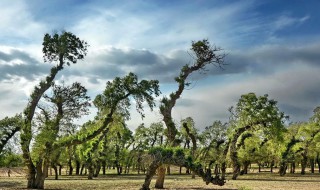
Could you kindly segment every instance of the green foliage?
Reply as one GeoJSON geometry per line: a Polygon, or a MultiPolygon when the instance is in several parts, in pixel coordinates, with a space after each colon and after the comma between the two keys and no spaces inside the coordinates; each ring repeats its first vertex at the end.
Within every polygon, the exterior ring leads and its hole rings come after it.
{"type": "Polygon", "coordinates": [[[185,150],[181,148],[177,147],[164,147],[156,146],[158,147],[153,147],[149,149],[148,154],[154,156],[158,159],[160,158],[165,159],[171,159],[184,160],[185,158],[185,150]]]}
{"type": "Polygon", "coordinates": [[[136,110],[140,113],[142,117],[144,117],[143,110],[143,102],[146,101],[150,108],[152,110],[155,105],[153,95],[158,96],[160,95],[159,85],[157,80],[153,80],[147,81],[148,80],[143,80],[139,82],[137,77],[134,73],[130,73],[123,78],[117,77],[112,81],[108,81],[105,89],[103,93],[98,95],[94,100],[94,104],[99,110],[99,112],[103,112],[107,109],[113,109],[117,108],[118,112],[121,113],[124,117],[128,118],[129,116],[128,110],[130,106],[129,96],[132,96],[136,103],[136,110]]]}
{"type": "MultiPolygon", "coordinates": [[[[229,111],[231,112],[230,123],[231,127],[229,131],[228,131],[230,159],[232,163],[233,167],[233,175],[232,179],[236,179],[240,172],[239,151],[242,147],[241,156],[244,158],[247,154],[252,155],[258,153],[258,152],[263,153],[262,148],[267,141],[271,140],[275,140],[279,142],[283,139],[283,134],[286,130],[284,126],[284,122],[287,118],[284,113],[279,111],[276,101],[268,99],[268,95],[261,96],[257,96],[253,93],[249,93],[241,96],[235,108],[231,107],[229,111]],[[259,137],[254,139],[258,142],[256,147],[251,149],[247,149],[243,147],[246,143],[244,142],[248,140],[253,137],[259,137]]],[[[258,158],[251,156],[252,160],[244,159],[244,161],[251,161],[258,158]]]]}
{"type": "Polygon", "coordinates": [[[160,111],[163,116],[163,120],[166,125],[168,131],[167,132],[168,141],[171,145],[175,145],[180,144],[176,141],[176,137],[178,130],[173,121],[172,114],[172,110],[175,105],[177,100],[179,99],[185,88],[185,87],[190,85],[190,83],[186,81],[189,75],[194,72],[200,70],[204,71],[207,65],[214,64],[220,67],[223,65],[225,54],[218,54],[217,52],[221,51],[221,49],[216,47],[212,47],[209,42],[206,38],[205,40],[194,42],[193,40],[191,49],[192,51],[191,55],[195,62],[191,65],[185,65],[181,68],[179,76],[175,77],[175,80],[178,84],[178,89],[174,92],[169,95],[169,97],[163,97],[161,100],[160,111]]]}
{"type": "Polygon", "coordinates": [[[12,117],[6,117],[0,120],[0,155],[5,146],[8,142],[21,128],[21,126],[23,123],[22,115],[20,114],[21,115],[16,115],[12,117]]]}
{"type": "Polygon", "coordinates": [[[80,117],[89,113],[88,107],[90,106],[90,98],[87,94],[87,89],[79,83],[75,81],[72,85],[68,86],[67,87],[64,83],[61,85],[52,84],[52,95],[44,94],[44,98],[48,103],[52,103],[56,105],[56,110],[59,111],[59,109],[64,112],[63,113],[64,117],[68,120],[71,120],[76,118],[80,118],[80,117]]]}
{"type": "Polygon", "coordinates": [[[245,127],[249,127],[253,130],[257,130],[259,129],[263,130],[264,134],[267,138],[281,138],[281,134],[285,131],[284,122],[288,117],[284,115],[284,113],[280,111],[275,100],[268,99],[268,95],[261,96],[257,97],[254,93],[247,93],[249,94],[242,95],[237,104],[235,108],[231,107],[230,111],[232,115],[231,120],[231,124],[240,127],[238,128],[245,127]]]}
{"type": "Polygon", "coordinates": [[[181,148],[175,148],[174,155],[174,157],[178,158],[182,158],[181,159],[185,157],[185,153],[183,149],[181,148]]]}
{"type": "Polygon", "coordinates": [[[0,153],[0,167],[15,167],[22,166],[23,164],[23,160],[21,155],[14,153],[10,151],[4,151],[4,153],[3,151],[1,155],[0,153]]]}
{"type": "MultiPolygon", "coordinates": [[[[32,132],[32,128],[35,112],[41,98],[46,91],[51,87],[58,72],[62,70],[65,64],[70,65],[70,63],[76,63],[79,58],[79,60],[83,59],[87,51],[87,43],[81,40],[70,32],[62,32],[64,33],[51,35],[45,34],[43,42],[43,47],[44,61],[58,61],[58,65],[52,68],[49,75],[36,86],[30,96],[28,104],[24,110],[24,123],[21,128],[21,133],[20,137],[21,141],[21,146],[25,163],[28,168],[27,178],[28,178],[27,188],[44,188],[43,184],[44,179],[41,175],[45,174],[42,169],[46,170],[47,164],[42,164],[43,161],[48,164],[50,155],[52,152],[52,139],[46,142],[43,142],[48,139],[45,135],[45,131],[40,131],[38,134],[44,135],[44,139],[42,136],[38,138],[38,142],[42,142],[38,147],[46,152],[46,156],[42,159],[36,160],[38,162],[34,162],[31,157],[30,145],[35,134],[32,132]],[[36,182],[38,178],[43,183],[36,182]]],[[[54,121],[45,116],[45,128],[52,130],[53,134],[57,134],[59,130],[59,124],[63,115],[63,107],[60,100],[56,102],[58,107],[58,113],[54,119],[54,121]]],[[[54,138],[53,135],[48,135],[54,138]]]]}
{"type": "MultiPolygon", "coordinates": [[[[203,69],[206,64],[211,63],[215,63],[219,66],[223,65],[225,54],[221,54],[219,55],[215,53],[221,51],[221,48],[213,47],[212,47],[207,39],[203,39],[205,40],[197,41],[192,41],[192,45],[191,49],[194,54],[197,61],[197,66],[198,64],[200,68],[203,69]]],[[[181,69],[183,70],[187,69],[185,68],[181,69]]]]}
{"type": "Polygon", "coordinates": [[[195,123],[192,117],[188,117],[186,118],[181,120],[181,124],[180,131],[183,135],[184,136],[188,138],[188,135],[186,130],[187,130],[188,129],[191,134],[196,135],[197,135],[198,131],[199,130],[195,127],[195,123]],[[186,123],[186,125],[187,129],[184,127],[183,126],[184,123],[186,123]]]}
{"type": "Polygon", "coordinates": [[[43,41],[43,46],[44,60],[49,62],[56,61],[62,61],[66,63],[68,65],[70,65],[70,63],[74,63],[74,64],[79,60],[83,59],[87,52],[87,48],[88,46],[87,42],[81,40],[76,36],[70,32],[63,32],[60,34],[56,33],[52,35],[48,34],[45,34],[43,41]]]}
{"type": "Polygon", "coordinates": [[[170,147],[169,148],[161,147],[152,147],[154,148],[150,148],[148,152],[151,155],[155,155],[160,156],[164,158],[172,158],[174,154],[174,149],[170,147]]]}
{"type": "Polygon", "coordinates": [[[164,128],[162,123],[160,122],[156,122],[158,123],[151,123],[150,127],[145,127],[143,123],[140,125],[135,129],[134,138],[134,149],[139,150],[145,150],[155,146],[162,146],[163,144],[164,138],[163,140],[164,132],[164,128]]]}
{"type": "Polygon", "coordinates": [[[45,101],[41,102],[38,106],[41,111],[38,115],[36,122],[38,128],[34,127],[37,131],[37,135],[35,135],[35,141],[32,150],[32,157],[35,161],[41,159],[45,156],[51,156],[53,149],[52,145],[61,138],[59,137],[61,136],[73,134],[74,130],[72,122],[74,119],[79,118],[84,114],[88,114],[88,106],[90,106],[89,100],[91,99],[86,94],[87,90],[79,83],[75,82],[70,86],[61,85],[63,86],[52,84],[52,90],[51,95],[46,94],[43,96],[45,101]]]}

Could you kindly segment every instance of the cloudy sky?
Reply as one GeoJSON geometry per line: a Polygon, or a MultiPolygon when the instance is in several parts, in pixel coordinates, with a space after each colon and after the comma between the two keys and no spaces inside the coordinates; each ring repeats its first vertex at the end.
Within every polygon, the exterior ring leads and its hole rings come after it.
{"type": "MultiPolygon", "coordinates": [[[[304,121],[310,117],[314,108],[320,104],[320,51],[320,15],[319,11],[320,1],[316,0],[303,1],[299,0],[245,0],[241,1],[231,0],[224,1],[216,0],[129,0],[53,0],[49,1],[37,0],[0,0],[0,118],[22,112],[27,102],[29,95],[35,84],[48,73],[52,65],[43,63],[41,45],[44,34],[64,30],[72,32],[90,44],[89,52],[84,61],[66,68],[56,78],[69,84],[75,81],[81,82],[88,90],[92,99],[104,89],[106,81],[118,76],[123,76],[129,72],[133,72],[143,79],[159,79],[163,97],[177,88],[173,80],[182,66],[193,61],[188,54],[192,40],[208,39],[211,43],[224,49],[228,55],[225,61],[229,64],[222,69],[212,66],[208,67],[209,71],[204,75],[195,74],[190,77],[191,86],[183,94],[174,110],[174,117],[177,122],[188,116],[193,117],[199,129],[209,125],[215,120],[227,121],[229,107],[235,104],[242,94],[253,92],[259,95],[269,94],[270,98],[278,101],[280,109],[290,116],[290,121],[304,121]]],[[[151,112],[146,108],[145,124],[162,120],[158,108],[151,112]]],[[[137,113],[132,110],[132,119],[127,123],[132,130],[142,122],[137,113]]]]}

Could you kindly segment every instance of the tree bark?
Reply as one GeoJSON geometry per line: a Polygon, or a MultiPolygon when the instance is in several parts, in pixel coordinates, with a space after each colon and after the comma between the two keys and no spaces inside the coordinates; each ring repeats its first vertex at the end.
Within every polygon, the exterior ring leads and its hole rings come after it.
{"type": "Polygon", "coordinates": [[[296,165],[294,160],[291,164],[291,168],[290,173],[295,173],[295,171],[296,165]]]}
{"type": "Polygon", "coordinates": [[[87,167],[88,171],[88,180],[92,180],[94,175],[94,169],[92,164],[90,162],[87,167]]]}
{"type": "Polygon", "coordinates": [[[85,167],[85,164],[82,164],[80,171],[80,175],[83,175],[83,171],[85,167]]]}
{"type": "MultiPolygon", "coordinates": [[[[43,162],[43,161],[41,158],[37,163],[35,168],[36,174],[34,178],[31,182],[32,182],[32,187],[28,187],[30,188],[35,189],[44,189],[44,182],[46,177],[46,173],[47,173],[49,167],[47,162],[43,162]]],[[[29,181],[28,182],[29,184],[29,181]]]]}
{"type": "Polygon", "coordinates": [[[318,165],[318,171],[320,174],[320,153],[317,153],[316,162],[318,165]]]}
{"type": "Polygon", "coordinates": [[[215,164],[214,170],[214,174],[217,175],[219,174],[219,165],[217,164],[215,164]]]}
{"type": "Polygon", "coordinates": [[[79,160],[74,161],[76,162],[76,169],[75,174],[78,175],[80,174],[80,168],[81,164],[79,160]]]}
{"type": "Polygon", "coordinates": [[[310,161],[310,165],[311,173],[314,173],[315,167],[315,165],[314,158],[311,158],[310,161]]]}
{"type": "Polygon", "coordinates": [[[166,171],[168,175],[171,175],[170,165],[168,165],[166,171]]]}
{"type": "Polygon", "coordinates": [[[52,165],[52,167],[54,170],[55,176],[55,180],[58,180],[58,170],[56,165],[54,165],[56,164],[52,165]]]}
{"type": "Polygon", "coordinates": [[[284,176],[286,174],[287,166],[287,159],[288,159],[291,148],[297,143],[301,141],[297,140],[293,137],[292,137],[290,141],[287,145],[286,149],[282,154],[281,158],[282,160],[280,164],[280,168],[279,172],[280,176],[284,176]]]}
{"type": "Polygon", "coordinates": [[[233,166],[233,173],[232,180],[236,180],[237,178],[240,173],[240,164],[238,163],[234,163],[233,166]]]}
{"type": "Polygon", "coordinates": [[[302,156],[303,157],[301,161],[301,174],[303,175],[307,172],[305,171],[307,166],[307,161],[308,159],[306,153],[303,153],[302,156]]]}
{"type": "Polygon", "coordinates": [[[163,189],[164,187],[164,181],[165,177],[166,169],[164,166],[160,166],[157,170],[157,179],[155,184],[155,188],[159,189],[163,189]]]}
{"type": "Polygon", "coordinates": [[[69,172],[68,175],[71,176],[73,174],[73,170],[72,161],[73,160],[69,159],[68,164],[69,168],[69,172]]]}
{"type": "MultiPolygon", "coordinates": [[[[251,128],[252,127],[248,125],[237,129],[230,143],[230,158],[232,162],[233,168],[233,174],[232,179],[235,181],[240,173],[240,164],[238,158],[238,150],[237,143],[238,139],[241,135],[242,134],[247,130],[251,128]]],[[[243,140],[244,142],[244,139],[243,140]]]]}
{"type": "Polygon", "coordinates": [[[59,175],[62,175],[62,170],[63,166],[60,164],[58,164],[59,168],[59,175]]]}
{"type": "Polygon", "coordinates": [[[100,163],[97,163],[96,166],[95,170],[94,177],[98,177],[99,173],[100,173],[101,167],[100,163]]]}
{"type": "Polygon", "coordinates": [[[36,177],[39,175],[38,174],[31,158],[30,150],[29,147],[31,142],[32,136],[32,122],[35,112],[35,110],[37,106],[40,99],[45,92],[45,91],[49,89],[56,75],[59,71],[63,69],[63,55],[59,57],[59,62],[58,66],[52,68],[49,77],[48,75],[46,79],[44,82],[40,82],[40,85],[36,87],[35,88],[31,96],[31,99],[28,104],[24,112],[25,117],[26,117],[23,125],[22,126],[22,132],[20,136],[21,141],[20,141],[23,154],[22,154],[26,165],[28,169],[27,178],[28,182],[27,184],[27,188],[30,188],[43,189],[44,185],[44,181],[43,184],[39,181],[42,177],[43,176],[36,177]]]}
{"type": "Polygon", "coordinates": [[[145,181],[141,189],[139,190],[150,190],[150,188],[149,188],[152,178],[155,174],[157,169],[159,166],[159,164],[155,161],[153,161],[150,165],[147,171],[146,178],[145,176],[145,181]]]}
{"type": "Polygon", "coordinates": [[[106,161],[103,161],[102,164],[102,169],[103,175],[106,175],[106,161]]]}
{"type": "Polygon", "coordinates": [[[280,163],[280,167],[279,172],[280,176],[284,176],[286,173],[287,167],[287,163],[283,161],[280,163]]]}
{"type": "Polygon", "coordinates": [[[248,170],[250,163],[250,161],[244,161],[244,164],[243,169],[240,173],[240,175],[248,174],[248,170]]]}
{"type": "MultiPolygon", "coordinates": [[[[194,134],[189,132],[191,131],[190,130],[187,124],[188,123],[183,123],[183,127],[184,127],[188,135],[191,139],[193,145],[192,150],[192,156],[194,160],[195,158],[195,152],[197,148],[196,138],[194,134]]],[[[192,179],[195,179],[195,173],[196,172],[192,171],[192,179]]]]}
{"type": "Polygon", "coordinates": [[[275,162],[276,161],[272,160],[270,168],[270,172],[273,173],[273,169],[275,162]]]}

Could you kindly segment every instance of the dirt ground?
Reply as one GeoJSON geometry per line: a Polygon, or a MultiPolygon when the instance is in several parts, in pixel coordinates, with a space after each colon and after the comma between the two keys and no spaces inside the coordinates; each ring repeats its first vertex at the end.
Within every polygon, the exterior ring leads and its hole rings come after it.
{"type": "MultiPolygon", "coordinates": [[[[167,175],[165,182],[165,189],[178,190],[238,190],[297,190],[305,189],[310,190],[320,190],[320,173],[303,175],[297,174],[289,174],[284,177],[280,177],[277,173],[263,173],[256,173],[240,176],[238,180],[227,180],[226,184],[222,187],[209,184],[207,185],[198,177],[192,180],[190,175],[167,175]]],[[[53,176],[49,176],[45,183],[45,189],[56,190],[69,190],[73,189],[82,190],[112,190],[110,189],[120,190],[124,189],[128,190],[139,189],[144,181],[144,175],[124,175],[118,176],[109,174],[105,176],[101,175],[93,180],[87,180],[85,176],[71,176],[61,175],[59,180],[54,180],[53,176]]],[[[25,189],[26,185],[26,180],[24,174],[23,169],[11,169],[11,178],[6,175],[7,169],[2,168],[0,171],[0,190],[5,189],[25,189]]],[[[154,187],[155,179],[153,179],[150,188],[154,187]]]]}
{"type": "Polygon", "coordinates": [[[25,172],[23,168],[0,168],[0,177],[21,177],[25,176],[25,172]]]}

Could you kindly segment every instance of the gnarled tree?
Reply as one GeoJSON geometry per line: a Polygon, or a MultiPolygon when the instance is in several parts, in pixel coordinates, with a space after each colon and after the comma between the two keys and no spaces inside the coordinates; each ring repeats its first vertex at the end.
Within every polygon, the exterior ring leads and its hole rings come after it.
{"type": "Polygon", "coordinates": [[[21,130],[21,135],[20,135],[24,161],[28,169],[27,172],[27,188],[42,189],[44,188],[44,184],[39,178],[36,171],[36,163],[32,160],[30,152],[30,147],[31,141],[33,137],[32,128],[32,123],[37,106],[42,96],[51,86],[54,79],[58,72],[62,70],[65,65],[75,64],[79,60],[83,59],[87,52],[87,43],[81,40],[76,36],[69,32],[64,32],[60,34],[57,33],[53,35],[45,34],[43,42],[43,48],[44,58],[45,62],[57,62],[57,65],[52,68],[49,75],[36,86],[31,94],[29,101],[24,111],[24,121],[21,130]]]}
{"type": "Polygon", "coordinates": [[[192,49],[191,55],[194,61],[191,65],[187,64],[183,66],[178,77],[175,78],[175,80],[178,84],[178,89],[167,97],[162,98],[160,107],[160,111],[163,117],[163,120],[168,130],[168,142],[173,146],[178,145],[175,143],[175,139],[177,132],[177,127],[176,127],[172,117],[172,110],[178,100],[186,87],[187,87],[191,84],[187,80],[190,74],[197,71],[205,71],[207,65],[213,64],[219,67],[223,67],[225,55],[220,53],[221,49],[217,47],[212,47],[207,39],[202,41],[192,42],[191,51],[192,49]]]}
{"type": "MultiPolygon", "coordinates": [[[[167,144],[170,146],[178,146],[179,144],[176,138],[177,132],[177,128],[174,122],[172,115],[172,110],[176,104],[177,101],[181,96],[185,88],[190,85],[190,82],[187,82],[187,78],[193,73],[197,71],[206,71],[206,67],[211,64],[221,67],[224,63],[225,54],[219,52],[222,50],[220,48],[211,46],[207,39],[199,41],[193,41],[191,47],[191,52],[190,54],[193,59],[193,63],[189,65],[189,64],[184,65],[181,70],[179,76],[176,77],[175,80],[178,84],[178,89],[174,92],[169,95],[169,97],[164,97],[161,99],[160,112],[163,116],[163,120],[167,128],[167,144]]],[[[165,169],[160,165],[159,171],[158,178],[156,182],[156,188],[163,188],[164,181],[165,177],[165,169]]],[[[148,185],[144,185],[144,188],[150,188],[146,186],[148,185]]]]}
{"type": "Polygon", "coordinates": [[[128,118],[130,116],[129,112],[130,102],[129,97],[133,97],[136,103],[136,108],[139,113],[144,117],[143,112],[143,103],[146,102],[150,108],[152,110],[155,105],[154,100],[154,96],[159,96],[160,92],[158,82],[157,80],[144,80],[138,81],[138,77],[134,73],[130,73],[123,78],[117,77],[112,81],[108,81],[105,89],[103,93],[96,96],[94,101],[94,105],[98,108],[98,116],[96,117],[96,121],[92,122],[91,121],[83,128],[74,135],[69,136],[65,137],[58,141],[52,145],[57,148],[63,146],[70,145],[68,146],[81,144],[90,140],[96,138],[91,147],[90,146],[90,151],[94,151],[98,146],[99,139],[102,139],[109,133],[111,125],[114,120],[114,115],[120,116],[124,118],[128,118]]]}
{"type": "Polygon", "coordinates": [[[232,179],[236,180],[240,172],[240,164],[238,156],[238,151],[244,143],[245,139],[252,136],[249,132],[261,131],[265,138],[281,137],[281,133],[285,130],[283,124],[286,117],[283,112],[280,112],[277,106],[277,102],[273,100],[269,100],[267,95],[257,97],[254,93],[247,93],[249,94],[242,95],[240,99],[235,108],[231,108],[230,111],[232,115],[230,124],[233,129],[231,132],[229,139],[229,145],[230,157],[233,167],[233,175],[232,179]]]}

